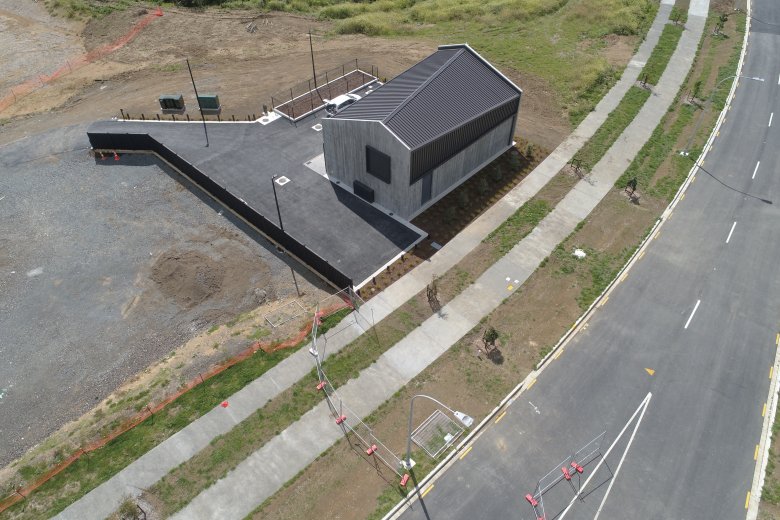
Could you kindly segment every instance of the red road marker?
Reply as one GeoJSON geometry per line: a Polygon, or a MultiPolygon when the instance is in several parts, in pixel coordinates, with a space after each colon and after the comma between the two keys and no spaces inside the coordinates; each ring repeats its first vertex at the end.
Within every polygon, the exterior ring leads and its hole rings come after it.
{"type": "Polygon", "coordinates": [[[226,408],[229,406],[229,405],[228,401],[223,401],[220,405],[221,407],[226,408]]]}

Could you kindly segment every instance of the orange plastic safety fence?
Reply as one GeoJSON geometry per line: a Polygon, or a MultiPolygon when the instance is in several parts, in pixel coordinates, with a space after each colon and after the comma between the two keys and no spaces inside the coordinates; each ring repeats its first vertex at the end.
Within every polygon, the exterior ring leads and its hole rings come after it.
{"type": "MultiPolygon", "coordinates": [[[[204,383],[213,377],[241,361],[246,359],[261,349],[267,353],[271,353],[297,345],[311,332],[312,325],[308,324],[296,335],[280,343],[268,342],[255,342],[235,356],[215,366],[210,370],[187,383],[178,391],[153,406],[149,405],[140,413],[125,422],[108,435],[89,444],[80,449],[31,483],[19,489],[13,494],[0,501],[0,514],[26,497],[42,485],[75,462],[83,455],[101,448],[114,439],[133,428],[174,401],[193,388],[204,383]]],[[[345,300],[319,312],[319,317],[324,317],[345,308],[352,308],[351,302],[345,300]]]]}
{"type": "MultiPolygon", "coordinates": [[[[158,17],[164,14],[159,6],[154,12],[148,14],[136,23],[126,34],[114,41],[99,47],[85,54],[69,59],[60,67],[49,75],[40,75],[10,89],[9,93],[0,100],[0,112],[6,109],[21,98],[62,76],[66,75],[119,49],[134,39],[138,33],[158,17]]],[[[2,512],[2,502],[0,502],[0,512],[2,512]]]]}

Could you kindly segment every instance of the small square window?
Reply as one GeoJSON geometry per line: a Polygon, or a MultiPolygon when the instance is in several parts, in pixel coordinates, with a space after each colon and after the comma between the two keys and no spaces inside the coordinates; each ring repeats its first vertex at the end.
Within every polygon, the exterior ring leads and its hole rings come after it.
{"type": "Polygon", "coordinates": [[[368,173],[388,184],[391,183],[391,157],[381,152],[370,146],[366,146],[366,169],[368,173]]]}

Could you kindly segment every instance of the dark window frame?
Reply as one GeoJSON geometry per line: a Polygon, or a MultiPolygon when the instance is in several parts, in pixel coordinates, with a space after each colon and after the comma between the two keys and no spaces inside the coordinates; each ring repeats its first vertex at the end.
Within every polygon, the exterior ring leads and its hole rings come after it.
{"type": "Polygon", "coordinates": [[[384,153],[369,145],[366,145],[366,172],[376,178],[387,184],[391,184],[391,157],[387,154],[384,153]],[[374,159],[372,162],[372,155],[374,159]]]}

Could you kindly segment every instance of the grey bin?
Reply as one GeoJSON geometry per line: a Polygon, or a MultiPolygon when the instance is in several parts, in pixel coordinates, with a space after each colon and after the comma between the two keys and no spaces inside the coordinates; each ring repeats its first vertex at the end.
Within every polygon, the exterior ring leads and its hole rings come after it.
{"type": "Polygon", "coordinates": [[[182,94],[177,94],[173,95],[161,95],[159,98],[159,103],[163,113],[180,113],[184,112],[185,108],[184,98],[182,94]]]}
{"type": "Polygon", "coordinates": [[[221,113],[221,107],[218,95],[214,94],[204,94],[198,96],[198,101],[204,114],[212,115],[221,113]]]}

